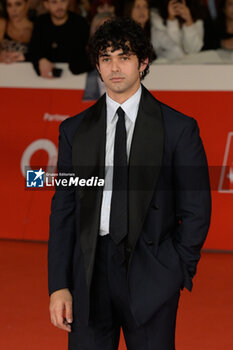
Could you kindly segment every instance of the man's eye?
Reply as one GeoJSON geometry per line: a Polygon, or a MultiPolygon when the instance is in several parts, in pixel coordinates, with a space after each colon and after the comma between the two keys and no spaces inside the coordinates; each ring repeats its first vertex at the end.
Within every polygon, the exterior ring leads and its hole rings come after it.
{"type": "Polygon", "coordinates": [[[129,57],[127,56],[122,56],[122,60],[129,60],[129,57]]]}
{"type": "Polygon", "coordinates": [[[109,58],[103,58],[102,61],[104,62],[108,62],[109,60],[109,58]]]}

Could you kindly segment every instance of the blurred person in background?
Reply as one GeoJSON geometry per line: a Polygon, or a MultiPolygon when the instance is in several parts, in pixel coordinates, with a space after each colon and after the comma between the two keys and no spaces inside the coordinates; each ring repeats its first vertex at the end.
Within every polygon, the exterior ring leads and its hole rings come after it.
{"type": "Polygon", "coordinates": [[[204,23],[202,19],[201,6],[198,0],[166,0],[160,2],[159,8],[158,10],[154,9],[151,13],[151,24],[152,28],[151,33],[151,39],[156,53],[158,57],[163,57],[167,59],[172,60],[181,58],[187,54],[197,53],[201,50],[204,44],[204,23]]]}
{"type": "Polygon", "coordinates": [[[89,0],[79,0],[78,3],[78,5],[80,9],[81,15],[86,18],[88,17],[91,11],[91,4],[89,0]]]}
{"type": "Polygon", "coordinates": [[[85,18],[89,18],[91,13],[91,4],[89,0],[78,0],[78,6],[80,10],[80,14],[85,18]]]}
{"type": "Polygon", "coordinates": [[[4,17],[5,13],[5,1],[4,0],[0,0],[0,18],[3,17],[4,17]]]}
{"type": "Polygon", "coordinates": [[[233,50],[233,0],[223,0],[220,2],[219,15],[216,22],[216,29],[218,41],[218,47],[221,48],[229,50],[233,50]]]}
{"type": "Polygon", "coordinates": [[[94,35],[94,34],[99,27],[106,21],[115,17],[115,14],[111,12],[100,12],[102,13],[98,13],[93,17],[90,28],[90,36],[94,35]]]}
{"type": "Polygon", "coordinates": [[[150,13],[149,0],[128,0],[126,3],[125,7],[124,14],[126,17],[131,17],[133,20],[141,25],[145,31],[149,39],[151,36],[150,13]]]}
{"type": "Polygon", "coordinates": [[[30,56],[37,74],[45,78],[53,78],[56,74],[55,62],[65,62],[69,63],[69,68],[73,74],[79,74],[85,72],[90,69],[89,61],[86,52],[86,47],[89,35],[89,28],[85,19],[77,14],[68,11],[69,1],[67,0],[45,0],[44,4],[49,13],[40,16],[35,24],[35,26],[30,46],[30,56]]]}
{"type": "Polygon", "coordinates": [[[33,29],[33,23],[29,20],[28,15],[28,0],[6,0],[6,8],[7,18],[0,18],[0,62],[6,63],[21,62],[26,60],[28,51],[28,45],[30,41],[33,29]]]}
{"type": "Polygon", "coordinates": [[[29,17],[34,23],[36,19],[39,15],[40,15],[48,12],[44,5],[44,1],[42,0],[28,0],[29,6],[29,17]]]}
{"type": "Polygon", "coordinates": [[[204,45],[202,49],[203,50],[216,50],[219,46],[219,42],[215,24],[219,9],[219,0],[200,0],[201,5],[202,7],[202,11],[204,23],[204,45]]]}
{"type": "Polygon", "coordinates": [[[208,13],[212,20],[216,20],[216,19],[218,15],[219,4],[219,0],[201,0],[201,2],[205,7],[207,9],[208,13]]]}
{"type": "Polygon", "coordinates": [[[69,3],[69,10],[76,13],[80,15],[84,18],[85,18],[88,23],[90,23],[91,17],[91,4],[89,0],[70,0],[69,3]]]}
{"type": "Polygon", "coordinates": [[[116,7],[115,2],[114,0],[93,0],[92,5],[92,18],[94,17],[96,13],[111,13],[115,14],[116,7]]]}

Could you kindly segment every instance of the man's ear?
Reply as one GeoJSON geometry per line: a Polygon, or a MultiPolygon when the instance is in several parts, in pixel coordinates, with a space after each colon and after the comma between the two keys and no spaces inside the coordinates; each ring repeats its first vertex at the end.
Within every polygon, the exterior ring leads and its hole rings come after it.
{"type": "Polygon", "coordinates": [[[140,63],[139,70],[140,73],[144,71],[149,63],[149,58],[146,58],[145,60],[140,63]]]}
{"type": "Polygon", "coordinates": [[[100,71],[99,65],[97,64],[96,63],[96,68],[99,74],[100,79],[102,80],[100,81],[103,81],[100,71]]]}
{"type": "Polygon", "coordinates": [[[100,71],[99,66],[100,65],[96,64],[96,68],[100,75],[100,71]]]}

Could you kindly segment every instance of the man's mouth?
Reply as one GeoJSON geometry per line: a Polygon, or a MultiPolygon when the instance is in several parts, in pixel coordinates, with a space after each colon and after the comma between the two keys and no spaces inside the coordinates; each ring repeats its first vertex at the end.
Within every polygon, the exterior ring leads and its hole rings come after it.
{"type": "Polygon", "coordinates": [[[114,77],[110,79],[111,81],[115,82],[119,82],[123,80],[125,78],[121,77],[114,77]]]}

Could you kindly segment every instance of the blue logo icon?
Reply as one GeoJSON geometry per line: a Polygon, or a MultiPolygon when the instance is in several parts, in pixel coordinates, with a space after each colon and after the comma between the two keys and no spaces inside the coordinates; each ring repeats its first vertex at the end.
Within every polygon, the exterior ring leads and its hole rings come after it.
{"type": "Polygon", "coordinates": [[[26,177],[26,187],[35,188],[44,187],[44,172],[41,167],[40,170],[27,170],[26,177]]]}

